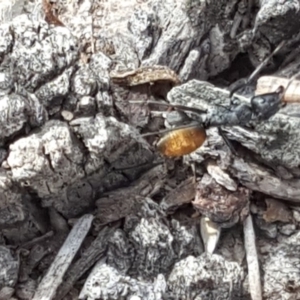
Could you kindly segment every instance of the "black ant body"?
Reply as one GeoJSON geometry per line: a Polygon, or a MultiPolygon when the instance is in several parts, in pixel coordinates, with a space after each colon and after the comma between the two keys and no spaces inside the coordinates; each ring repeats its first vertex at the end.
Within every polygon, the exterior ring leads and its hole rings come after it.
{"type": "Polygon", "coordinates": [[[183,113],[187,112],[191,113],[192,118],[187,117],[191,120],[190,124],[179,126],[175,128],[165,130],[160,132],[148,133],[144,134],[144,136],[165,133],[167,134],[158,141],[157,146],[159,152],[166,156],[175,157],[186,155],[194,151],[202,145],[206,139],[206,130],[211,127],[217,127],[222,137],[233,152],[236,152],[220,127],[221,126],[247,126],[252,121],[265,121],[277,113],[284,104],[282,100],[284,89],[280,86],[275,92],[254,96],[251,98],[250,105],[244,103],[240,103],[232,100],[229,108],[217,109],[209,109],[206,111],[193,107],[164,103],[156,101],[149,101],[146,103],[170,107],[183,113]]]}

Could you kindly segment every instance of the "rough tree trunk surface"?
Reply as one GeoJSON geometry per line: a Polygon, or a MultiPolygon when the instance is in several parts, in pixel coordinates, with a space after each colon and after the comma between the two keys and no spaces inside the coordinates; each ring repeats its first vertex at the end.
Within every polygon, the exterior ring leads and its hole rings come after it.
{"type": "MultiPolygon", "coordinates": [[[[266,122],[252,122],[250,126],[222,126],[223,130],[238,153],[233,155],[216,128],[209,128],[204,146],[182,159],[165,159],[153,146],[156,136],[142,137],[141,133],[164,129],[164,107],[130,102],[152,100],[226,112],[230,105],[228,87],[246,77],[285,39],[285,44],[263,71],[268,74],[289,78],[300,70],[300,0],[241,0],[86,0],[80,1],[0,0],[0,221],[1,235],[0,258],[0,299],[208,299],[300,299],[300,104],[289,103],[266,122]],[[193,176],[191,165],[195,166],[196,182],[193,176]]],[[[240,101],[248,102],[256,87],[249,87],[239,97],[240,101]]]]}

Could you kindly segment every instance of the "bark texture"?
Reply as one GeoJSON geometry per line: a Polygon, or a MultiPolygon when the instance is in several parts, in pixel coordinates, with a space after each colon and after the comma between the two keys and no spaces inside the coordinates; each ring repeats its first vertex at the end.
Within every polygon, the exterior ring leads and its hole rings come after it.
{"type": "MultiPolygon", "coordinates": [[[[282,1],[226,0],[131,0],[77,1],[15,0],[10,2],[1,0],[0,5],[0,228],[1,299],[33,299],[34,295],[48,299],[250,299],[251,295],[261,299],[260,287],[255,294],[252,287],[257,284],[258,260],[261,269],[263,299],[300,299],[300,239],[299,234],[300,208],[300,103],[290,103],[267,121],[252,120],[242,126],[230,126],[222,117],[232,106],[227,88],[245,78],[262,62],[283,39],[287,42],[264,70],[268,74],[289,78],[298,71],[300,64],[300,4],[299,0],[282,1]],[[203,117],[218,116],[223,130],[239,155],[233,155],[216,128],[209,128],[204,146],[182,159],[170,160],[161,157],[153,145],[155,137],[142,137],[141,133],[156,131],[170,125],[161,106],[133,103],[148,100],[167,102],[195,107],[207,112],[203,117]],[[74,256],[78,249],[67,243],[71,228],[86,212],[94,215],[91,230],[71,264],[63,279],[52,279],[61,286],[43,290],[39,278],[52,269],[57,253],[74,256]],[[243,223],[245,232],[256,243],[257,252],[243,241],[243,223]],[[204,253],[208,249],[216,249],[216,254],[204,253]],[[209,242],[211,228],[215,234],[209,242]],[[200,220],[204,219],[203,226],[199,231],[200,220]],[[200,230],[204,241],[204,247],[201,241],[200,230]],[[194,178],[190,165],[194,166],[194,178]]],[[[249,104],[255,85],[242,90],[237,101],[249,104]]]]}

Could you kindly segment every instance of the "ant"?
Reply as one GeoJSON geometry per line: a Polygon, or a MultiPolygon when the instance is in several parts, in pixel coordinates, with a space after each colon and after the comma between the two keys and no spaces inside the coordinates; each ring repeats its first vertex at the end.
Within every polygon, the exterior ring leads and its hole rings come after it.
{"type": "MultiPolygon", "coordinates": [[[[157,132],[142,134],[145,136],[166,133],[157,143],[157,148],[160,153],[169,157],[177,157],[189,154],[199,148],[206,141],[206,130],[211,127],[217,127],[220,134],[231,151],[236,154],[235,150],[226,136],[220,126],[247,126],[252,121],[265,121],[277,113],[283,105],[282,99],[284,91],[283,87],[279,86],[275,92],[254,96],[251,98],[250,105],[231,100],[231,104],[229,108],[217,109],[214,108],[206,110],[202,110],[197,108],[180,105],[164,103],[157,101],[148,101],[145,103],[163,106],[174,109],[180,112],[185,119],[190,121],[188,125],[183,125],[157,132]],[[191,113],[192,117],[187,116],[185,112],[191,113]]],[[[236,89],[230,93],[230,97],[236,90],[236,89]]],[[[140,103],[140,101],[131,101],[135,103],[140,103]]]]}
{"type": "MultiPolygon", "coordinates": [[[[174,128],[164,130],[157,132],[143,134],[144,137],[147,136],[166,133],[157,143],[157,148],[160,153],[169,157],[177,157],[189,154],[199,148],[206,141],[206,130],[211,127],[217,127],[219,133],[233,154],[238,155],[223,131],[220,126],[249,126],[252,121],[261,122],[267,120],[278,112],[280,108],[287,104],[284,100],[286,90],[294,78],[291,78],[285,89],[281,84],[275,91],[253,96],[250,101],[250,105],[245,103],[241,103],[233,98],[234,93],[243,87],[252,84],[262,69],[266,66],[270,59],[286,45],[286,41],[282,41],[275,49],[254,71],[247,80],[232,90],[229,95],[230,101],[230,108],[201,110],[194,107],[165,103],[157,101],[147,101],[146,103],[163,106],[176,110],[184,116],[185,120],[189,120],[189,124],[178,126],[174,128]],[[188,117],[185,112],[189,112],[193,117],[188,117]]],[[[132,103],[145,103],[142,101],[129,101],[132,103]]]]}

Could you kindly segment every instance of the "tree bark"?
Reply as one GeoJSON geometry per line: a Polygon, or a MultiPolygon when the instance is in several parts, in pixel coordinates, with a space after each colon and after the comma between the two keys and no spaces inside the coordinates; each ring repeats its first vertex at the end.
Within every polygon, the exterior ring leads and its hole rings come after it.
{"type": "MultiPolygon", "coordinates": [[[[252,279],[248,287],[244,270],[243,223],[250,213],[257,228],[256,244],[259,254],[254,263],[256,272],[258,259],[262,267],[262,291],[264,299],[299,299],[300,242],[298,229],[300,220],[297,204],[300,200],[300,124],[298,103],[289,103],[274,116],[263,122],[253,122],[248,126],[222,126],[226,136],[233,143],[238,155],[233,155],[216,128],[208,128],[205,144],[182,160],[168,160],[160,156],[153,144],[154,137],[142,138],[141,133],[158,131],[166,124],[160,106],[135,103],[131,101],[164,101],[221,113],[231,108],[228,87],[249,76],[283,39],[287,42],[264,70],[269,74],[289,78],[297,72],[300,62],[297,58],[300,40],[300,1],[174,0],[163,1],[153,0],[57,1],[50,3],[45,0],[0,2],[1,21],[0,30],[0,206],[1,250],[4,254],[0,264],[5,275],[0,280],[0,289],[15,288],[14,296],[23,299],[32,299],[38,283],[36,277],[45,273],[66,238],[75,219],[89,212],[95,216],[91,231],[82,250],[82,257],[94,252],[91,262],[96,263],[80,293],[75,288],[76,281],[92,266],[81,259],[67,274],[56,294],[59,299],[68,293],[75,299],[121,299],[250,299],[252,279]],[[222,231],[216,254],[205,254],[199,233],[200,218],[192,217],[194,210],[211,220],[222,231]],[[277,211],[272,204],[273,198],[284,202],[277,211]],[[9,253],[9,247],[22,258],[16,262],[9,253]],[[101,243],[101,251],[95,251],[95,235],[101,243]],[[195,165],[196,183],[189,167],[190,162],[195,165]],[[111,221],[116,230],[106,231],[111,221]],[[22,255],[22,246],[30,255],[22,255]],[[285,210],[285,218],[277,216],[285,210]],[[288,272],[279,274],[286,267],[288,272]]],[[[255,92],[255,86],[249,87],[236,97],[242,102],[248,103],[255,92]]]]}

